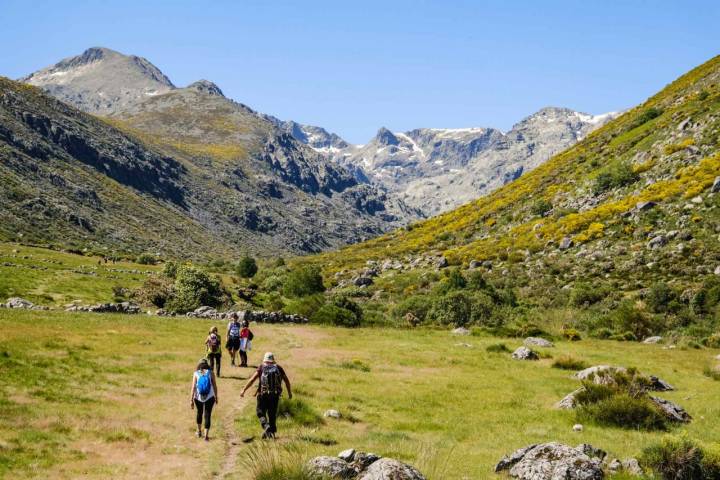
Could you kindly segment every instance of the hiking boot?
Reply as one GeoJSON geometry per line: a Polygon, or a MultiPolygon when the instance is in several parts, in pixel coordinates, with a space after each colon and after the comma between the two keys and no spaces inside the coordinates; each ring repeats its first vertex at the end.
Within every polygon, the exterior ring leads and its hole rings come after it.
{"type": "Polygon", "coordinates": [[[197,437],[200,438],[201,438],[203,434],[202,433],[201,431],[197,431],[196,434],[197,437]]]}

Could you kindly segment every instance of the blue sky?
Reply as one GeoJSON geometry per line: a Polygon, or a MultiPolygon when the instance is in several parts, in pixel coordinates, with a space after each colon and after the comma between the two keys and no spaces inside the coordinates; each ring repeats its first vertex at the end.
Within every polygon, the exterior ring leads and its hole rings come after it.
{"type": "Polygon", "coordinates": [[[356,143],[365,143],[382,125],[398,132],[418,127],[447,127],[492,126],[504,129],[545,105],[563,106],[595,114],[636,105],[686,71],[719,53],[720,2],[714,1],[358,1],[197,1],[32,1],[0,0],[1,75],[16,78],[97,45],[149,58],[180,87],[203,77],[216,82],[229,96],[260,111],[283,118],[322,126],[356,143]]]}

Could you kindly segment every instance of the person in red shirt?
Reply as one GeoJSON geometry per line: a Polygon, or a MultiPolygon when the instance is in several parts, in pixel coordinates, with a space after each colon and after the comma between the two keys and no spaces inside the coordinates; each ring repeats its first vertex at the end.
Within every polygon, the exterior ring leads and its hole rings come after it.
{"type": "Polygon", "coordinates": [[[251,347],[251,342],[254,336],[249,328],[249,324],[247,320],[243,320],[242,324],[242,328],[240,331],[240,346],[239,351],[241,362],[240,367],[247,367],[248,365],[247,360],[248,362],[247,352],[251,347]]]}

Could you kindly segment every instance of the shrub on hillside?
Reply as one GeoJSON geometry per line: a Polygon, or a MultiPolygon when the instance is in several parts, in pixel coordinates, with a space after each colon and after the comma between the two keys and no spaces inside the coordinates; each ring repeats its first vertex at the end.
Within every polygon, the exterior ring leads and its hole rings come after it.
{"type": "Polygon", "coordinates": [[[578,417],[580,421],[591,419],[601,425],[642,430],[666,430],[668,426],[666,418],[654,405],[650,400],[644,397],[634,397],[624,393],[613,395],[597,402],[580,407],[578,411],[578,417]]]}
{"type": "Polygon", "coordinates": [[[536,216],[544,216],[553,209],[553,205],[548,200],[544,199],[540,199],[534,203],[531,209],[531,213],[536,216]]]}
{"type": "Polygon", "coordinates": [[[664,282],[657,282],[651,286],[645,298],[645,302],[649,310],[655,313],[677,312],[683,306],[678,302],[679,297],[677,293],[673,290],[664,282]]]}
{"type": "Polygon", "coordinates": [[[572,306],[579,307],[586,307],[594,304],[604,299],[608,292],[606,288],[598,288],[598,286],[582,282],[578,282],[574,287],[571,292],[569,301],[572,306]]]}
{"type": "Polygon", "coordinates": [[[470,297],[471,305],[471,322],[476,325],[492,327],[499,326],[503,320],[494,315],[496,310],[495,300],[491,296],[486,293],[481,291],[474,294],[470,297]]]}
{"type": "Polygon", "coordinates": [[[140,288],[134,291],[134,296],[141,304],[150,304],[160,308],[165,308],[168,301],[173,295],[174,291],[174,285],[172,279],[162,276],[153,275],[148,277],[140,288]]]}
{"type": "Polygon", "coordinates": [[[422,323],[426,321],[433,302],[432,298],[426,295],[413,295],[405,298],[393,308],[395,318],[399,319],[403,319],[410,313],[422,323]]]}
{"type": "Polygon", "coordinates": [[[503,343],[499,343],[495,344],[492,344],[486,347],[486,351],[490,353],[509,353],[512,351],[503,343]]]}
{"type": "Polygon", "coordinates": [[[663,111],[661,108],[651,107],[641,113],[635,121],[631,124],[630,128],[633,129],[646,123],[649,121],[654,119],[662,115],[663,111]]]}
{"type": "Polygon", "coordinates": [[[169,261],[164,264],[162,272],[162,275],[168,278],[175,279],[177,273],[178,265],[175,261],[169,261]]]}
{"type": "Polygon", "coordinates": [[[356,327],[360,326],[360,321],[355,313],[347,309],[339,307],[333,304],[325,304],[316,312],[311,319],[315,323],[332,325],[344,327],[356,327]]]}
{"type": "Polygon", "coordinates": [[[444,278],[440,282],[435,293],[444,294],[451,291],[464,289],[467,285],[467,281],[461,272],[456,268],[452,268],[447,270],[444,278]]]}
{"type": "Polygon", "coordinates": [[[628,332],[632,334],[636,340],[647,337],[657,333],[658,326],[650,316],[636,308],[631,301],[627,300],[620,303],[612,315],[612,320],[615,331],[620,332],[628,332]]]}
{"type": "Polygon", "coordinates": [[[215,278],[210,276],[205,272],[192,266],[180,266],[177,271],[173,293],[166,303],[166,308],[172,312],[183,313],[193,310],[201,306],[205,306],[218,307],[229,300],[229,295],[222,288],[219,281],[215,278]]]}
{"type": "Polygon", "coordinates": [[[614,162],[598,174],[593,185],[593,191],[596,196],[608,190],[615,188],[619,188],[628,185],[637,181],[639,177],[628,162],[614,162]]]}
{"type": "Polygon", "coordinates": [[[716,448],[712,449],[690,439],[684,435],[678,436],[665,436],[659,442],[644,449],[640,459],[643,466],[651,469],[661,478],[665,480],[720,480],[720,456],[716,448]]]}
{"type": "Polygon", "coordinates": [[[144,253],[139,255],[136,259],[136,263],[144,265],[154,265],[157,263],[157,259],[153,255],[146,253],[144,253]]]}
{"type": "Polygon", "coordinates": [[[453,291],[434,301],[431,309],[428,314],[429,319],[434,322],[441,325],[451,325],[458,327],[467,325],[470,320],[471,314],[471,303],[467,294],[461,291],[453,291]]]}
{"type": "Polygon", "coordinates": [[[286,313],[300,315],[307,318],[312,318],[319,309],[324,305],[325,301],[323,294],[315,294],[302,297],[289,299],[285,300],[285,304],[282,310],[286,313]]]}
{"type": "Polygon", "coordinates": [[[249,256],[245,256],[238,262],[235,269],[237,274],[242,278],[250,278],[254,277],[258,270],[258,267],[255,259],[249,256]]]}
{"type": "Polygon", "coordinates": [[[324,292],[325,290],[321,273],[320,268],[316,266],[303,266],[298,268],[291,270],[285,279],[283,287],[283,292],[286,297],[299,297],[324,292]]]}

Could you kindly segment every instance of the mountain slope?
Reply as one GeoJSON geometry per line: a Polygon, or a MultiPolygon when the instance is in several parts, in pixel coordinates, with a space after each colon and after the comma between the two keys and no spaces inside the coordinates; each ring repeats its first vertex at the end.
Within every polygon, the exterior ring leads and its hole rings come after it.
{"type": "Polygon", "coordinates": [[[381,128],[373,139],[363,145],[350,145],[321,128],[302,125],[292,122],[277,122],[292,135],[352,171],[358,180],[375,184],[396,195],[409,205],[419,208],[428,216],[446,211],[488,193],[534,168],[555,154],[574,144],[618,114],[614,113],[594,116],[561,108],[547,107],[522,120],[507,133],[491,128],[473,128],[453,129],[421,128],[402,133],[381,128]]]}
{"type": "Polygon", "coordinates": [[[123,131],[126,136],[140,140],[146,149],[171,159],[185,170],[180,180],[186,196],[186,214],[213,235],[228,237],[220,243],[232,245],[233,252],[243,248],[263,252],[262,244],[267,246],[267,252],[313,252],[369,238],[418,216],[417,212],[372,186],[360,184],[350,173],[290,136],[252,109],[226,98],[217,86],[204,79],[184,88],[176,88],[168,80],[163,91],[158,87],[148,96],[147,85],[165,77],[147,61],[104,49],[90,49],[80,56],[65,60],[27,78],[62,99],[93,112],[103,113],[108,124],[123,131]],[[96,110],[94,102],[119,85],[131,93],[96,110]]]}
{"type": "Polygon", "coordinates": [[[341,272],[340,280],[371,261],[396,260],[409,270],[425,265],[421,259],[431,254],[444,255],[453,265],[476,268],[483,262],[492,269],[486,275],[518,288],[527,302],[548,302],[562,297],[564,289],[581,282],[591,282],[594,289],[628,294],[647,287],[654,281],[666,281],[679,292],[687,288],[690,296],[720,263],[720,243],[716,234],[720,225],[720,156],[717,151],[720,140],[720,57],[716,57],[673,82],[660,93],[589,135],[586,139],[499,190],[450,212],[367,242],[306,260],[323,264],[328,272],[341,272]]]}

